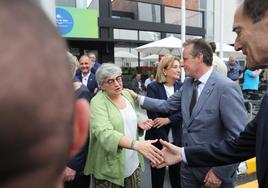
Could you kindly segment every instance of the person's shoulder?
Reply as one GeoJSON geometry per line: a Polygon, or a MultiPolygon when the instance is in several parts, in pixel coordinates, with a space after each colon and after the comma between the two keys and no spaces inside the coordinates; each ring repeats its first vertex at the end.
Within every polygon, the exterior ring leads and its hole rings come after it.
{"type": "Polygon", "coordinates": [[[95,75],[92,71],[89,76],[89,78],[95,78],[95,75]]]}
{"type": "Polygon", "coordinates": [[[82,75],[80,74],[76,75],[75,75],[73,79],[73,80],[77,80],[81,81],[82,79],[82,75]]]}
{"type": "Polygon", "coordinates": [[[122,92],[123,96],[127,98],[130,102],[134,104],[134,100],[131,95],[129,91],[125,89],[123,89],[122,92]]]}
{"type": "Polygon", "coordinates": [[[227,76],[223,75],[215,70],[214,69],[212,73],[213,77],[210,78],[214,81],[216,81],[214,82],[218,85],[224,86],[225,85],[231,85],[235,84],[237,85],[236,83],[229,78],[227,76]]]}
{"type": "Polygon", "coordinates": [[[147,88],[153,88],[151,89],[163,87],[163,84],[156,81],[153,81],[149,84],[148,84],[147,88]]]}
{"type": "Polygon", "coordinates": [[[176,82],[175,80],[174,87],[176,88],[180,88],[181,87],[183,83],[179,80],[177,80],[176,82]]]}
{"type": "Polygon", "coordinates": [[[98,92],[97,93],[91,100],[91,103],[92,105],[102,103],[105,101],[106,96],[104,92],[100,91],[98,92]]]}
{"type": "Polygon", "coordinates": [[[193,82],[193,78],[189,77],[186,77],[183,83],[183,85],[187,85],[193,82]]]}
{"type": "Polygon", "coordinates": [[[81,83],[80,89],[79,87],[76,91],[75,89],[75,93],[76,97],[80,99],[81,98],[83,98],[89,101],[90,102],[92,98],[94,95],[94,94],[89,91],[87,87],[88,86],[86,86],[82,84],[81,83]]]}

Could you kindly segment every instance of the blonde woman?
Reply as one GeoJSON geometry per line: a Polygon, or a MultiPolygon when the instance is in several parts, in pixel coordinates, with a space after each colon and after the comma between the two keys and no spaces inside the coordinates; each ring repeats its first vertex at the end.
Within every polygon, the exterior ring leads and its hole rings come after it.
{"type": "MultiPolygon", "coordinates": [[[[182,84],[179,80],[180,78],[180,60],[176,57],[169,55],[165,55],[161,60],[158,66],[156,76],[156,81],[150,83],[147,87],[147,96],[153,98],[162,99],[166,99],[170,97],[176,90],[179,90],[182,84]]],[[[179,147],[181,144],[181,112],[170,114],[153,112],[151,111],[147,111],[148,118],[153,119],[154,123],[154,127],[146,132],[146,139],[162,139],[171,142],[179,147]]],[[[164,179],[165,173],[165,168],[158,169],[151,167],[151,180],[153,188],[163,188],[164,179]]],[[[169,172],[171,187],[174,188],[180,188],[180,164],[176,164],[169,167],[169,172]]],[[[162,145],[158,142],[154,144],[158,149],[162,149],[162,145]]]]}

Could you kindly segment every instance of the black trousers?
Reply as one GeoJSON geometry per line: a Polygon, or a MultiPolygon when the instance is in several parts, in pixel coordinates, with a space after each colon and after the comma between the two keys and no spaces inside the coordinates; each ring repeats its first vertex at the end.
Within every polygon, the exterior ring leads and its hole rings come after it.
{"type": "MultiPolygon", "coordinates": [[[[154,168],[151,167],[151,177],[152,187],[155,188],[163,188],[164,181],[166,169],[165,167],[160,169],[154,168]]],[[[170,183],[172,188],[181,188],[180,173],[180,163],[177,164],[173,165],[172,165],[168,167],[169,173],[170,183]]]]}
{"type": "Polygon", "coordinates": [[[90,174],[89,176],[83,175],[75,177],[75,179],[73,181],[67,182],[64,183],[64,188],[89,188],[90,184],[90,174]]]}

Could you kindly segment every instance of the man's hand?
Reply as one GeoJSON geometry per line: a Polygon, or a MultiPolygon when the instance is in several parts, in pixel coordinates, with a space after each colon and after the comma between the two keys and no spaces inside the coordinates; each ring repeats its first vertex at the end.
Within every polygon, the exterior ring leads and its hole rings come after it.
{"type": "Polygon", "coordinates": [[[161,164],[150,164],[154,167],[159,168],[163,168],[163,167],[175,164],[182,161],[181,152],[181,148],[167,142],[161,139],[160,138],[160,142],[163,146],[163,149],[161,150],[163,154],[164,160],[161,164]]]}
{"type": "Polygon", "coordinates": [[[153,145],[152,144],[157,142],[158,140],[156,139],[154,140],[144,140],[136,141],[134,145],[134,149],[140,153],[145,157],[150,160],[152,164],[159,164],[163,163],[163,159],[164,160],[162,152],[157,148],[153,145]]]}
{"type": "Polygon", "coordinates": [[[169,118],[157,118],[153,120],[154,124],[154,127],[160,128],[161,127],[164,125],[166,125],[172,122],[170,120],[169,118]]]}
{"type": "Polygon", "coordinates": [[[148,120],[143,121],[137,125],[139,126],[139,127],[144,130],[148,130],[152,128],[154,124],[153,125],[154,122],[150,119],[146,119],[148,120]]]}
{"type": "Polygon", "coordinates": [[[124,89],[126,90],[131,94],[132,98],[136,101],[138,100],[138,94],[133,91],[134,90],[128,89],[124,89]]]}
{"type": "Polygon", "coordinates": [[[220,186],[222,182],[214,173],[211,169],[210,169],[207,174],[204,181],[205,185],[206,188],[216,188],[220,187],[220,186]]]}
{"type": "Polygon", "coordinates": [[[76,173],[76,171],[68,167],[65,167],[63,174],[63,180],[66,181],[73,181],[75,177],[76,173]]]}

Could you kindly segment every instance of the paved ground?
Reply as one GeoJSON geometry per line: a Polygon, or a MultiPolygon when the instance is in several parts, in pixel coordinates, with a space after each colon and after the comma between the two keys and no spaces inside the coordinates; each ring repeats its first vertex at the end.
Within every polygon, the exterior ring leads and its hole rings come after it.
{"type": "MultiPolygon", "coordinates": [[[[151,182],[150,166],[149,162],[146,159],[145,161],[145,170],[146,171],[142,172],[141,177],[141,188],[150,188],[152,187],[151,182]]],[[[169,181],[168,171],[166,171],[165,179],[164,184],[164,188],[171,188],[169,181]]]]}
{"type": "Polygon", "coordinates": [[[252,181],[248,183],[246,183],[236,187],[237,188],[258,188],[258,184],[256,179],[255,181],[252,181]]]}

